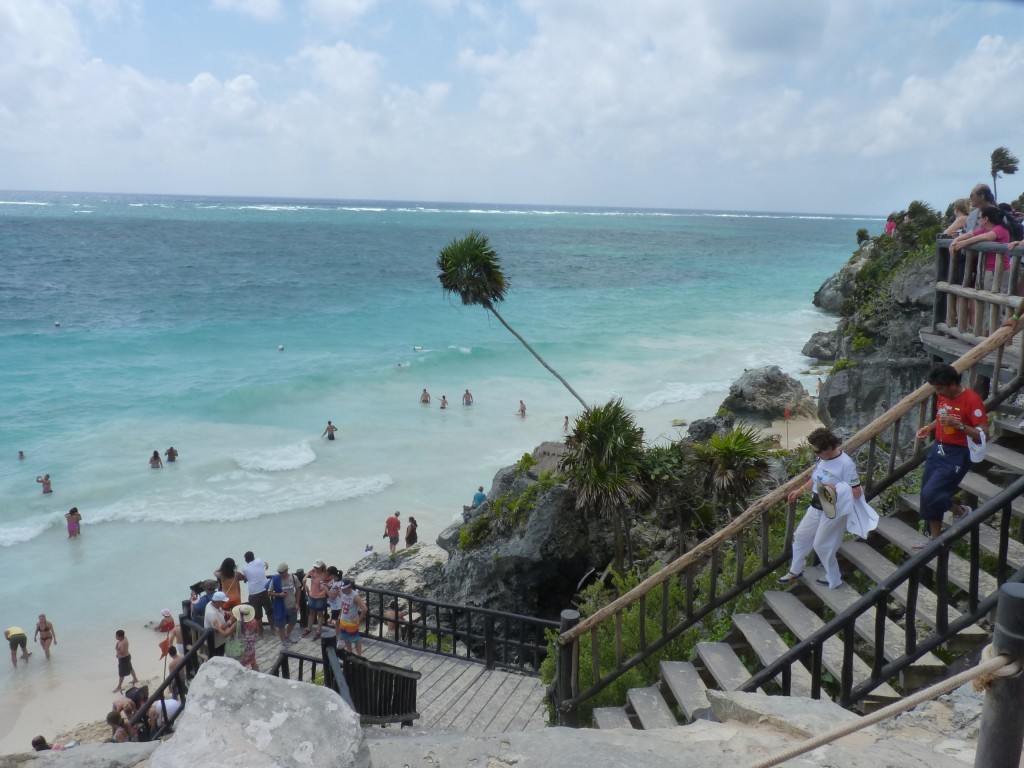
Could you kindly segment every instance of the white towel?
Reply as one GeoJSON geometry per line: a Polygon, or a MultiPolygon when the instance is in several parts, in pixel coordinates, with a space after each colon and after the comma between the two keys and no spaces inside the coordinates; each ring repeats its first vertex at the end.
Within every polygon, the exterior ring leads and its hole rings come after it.
{"type": "Polygon", "coordinates": [[[837,512],[837,518],[845,518],[846,530],[862,538],[866,538],[869,532],[877,527],[879,519],[877,512],[867,503],[862,494],[858,497],[854,497],[851,486],[843,481],[836,484],[837,498],[836,506],[837,512]]]}

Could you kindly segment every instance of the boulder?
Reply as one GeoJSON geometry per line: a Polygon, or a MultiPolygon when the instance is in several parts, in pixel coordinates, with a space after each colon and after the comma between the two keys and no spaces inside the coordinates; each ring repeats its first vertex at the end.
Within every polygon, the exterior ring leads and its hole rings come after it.
{"type": "Polygon", "coordinates": [[[821,362],[831,362],[837,359],[837,341],[836,334],[833,330],[832,332],[815,332],[805,344],[801,351],[803,355],[813,358],[821,362]]]}
{"type": "Polygon", "coordinates": [[[188,702],[176,723],[176,734],[155,751],[149,761],[149,768],[313,768],[370,768],[370,758],[357,715],[333,690],[301,682],[282,679],[244,669],[234,660],[215,657],[202,665],[190,686],[188,702]]]}
{"type": "Polygon", "coordinates": [[[788,407],[792,416],[814,416],[815,406],[805,389],[797,380],[785,373],[777,366],[772,365],[745,371],[743,375],[730,386],[730,391],[721,406],[735,414],[738,419],[760,426],[770,426],[772,421],[783,417],[788,407]]]}
{"type": "Polygon", "coordinates": [[[360,559],[345,572],[346,576],[355,580],[358,584],[381,589],[419,595],[426,595],[432,592],[441,578],[444,564],[448,558],[446,552],[436,544],[420,543],[410,549],[398,551],[394,556],[378,553],[360,559]]]}
{"type": "Polygon", "coordinates": [[[735,421],[733,415],[725,415],[694,420],[689,426],[687,432],[688,436],[692,439],[699,442],[706,442],[714,434],[725,435],[733,426],[735,421]]]}

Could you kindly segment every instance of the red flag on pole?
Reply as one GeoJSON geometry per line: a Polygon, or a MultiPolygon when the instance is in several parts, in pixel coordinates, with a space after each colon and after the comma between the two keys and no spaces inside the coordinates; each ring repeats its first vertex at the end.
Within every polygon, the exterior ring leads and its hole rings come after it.
{"type": "Polygon", "coordinates": [[[791,412],[789,407],[788,406],[785,410],[784,414],[784,418],[786,421],[790,420],[791,416],[791,412]]]}

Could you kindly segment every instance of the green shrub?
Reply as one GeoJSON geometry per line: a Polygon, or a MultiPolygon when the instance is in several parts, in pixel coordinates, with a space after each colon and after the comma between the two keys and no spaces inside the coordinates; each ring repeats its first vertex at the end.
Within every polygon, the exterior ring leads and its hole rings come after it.
{"type": "Polygon", "coordinates": [[[859,228],[856,233],[856,240],[858,245],[861,245],[869,240],[870,236],[867,229],[863,228],[859,228]]]}
{"type": "Polygon", "coordinates": [[[832,372],[838,372],[850,368],[856,367],[856,362],[847,358],[844,358],[839,360],[833,365],[832,372]]]}
{"type": "Polygon", "coordinates": [[[537,464],[537,460],[529,453],[524,453],[514,467],[514,473],[517,478],[525,476],[529,470],[537,464]]]}

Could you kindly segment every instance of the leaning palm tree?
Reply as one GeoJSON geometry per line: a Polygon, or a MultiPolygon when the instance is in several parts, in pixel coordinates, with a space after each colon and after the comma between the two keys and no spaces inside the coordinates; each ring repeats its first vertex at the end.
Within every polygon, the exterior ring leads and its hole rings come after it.
{"type": "Polygon", "coordinates": [[[560,468],[566,475],[567,485],[575,492],[577,509],[587,509],[600,518],[612,520],[615,533],[615,569],[621,573],[623,569],[624,542],[631,564],[632,560],[628,515],[630,503],[647,501],[648,495],[642,479],[643,443],[643,429],[638,426],[620,399],[613,399],[605,404],[588,408],[577,420],[573,431],[566,440],[566,448],[560,461],[560,468]]]}
{"type": "Polygon", "coordinates": [[[522,336],[509,325],[496,308],[496,304],[504,300],[508,286],[498,255],[490,245],[487,238],[475,230],[464,237],[454,240],[440,251],[437,261],[440,282],[446,295],[454,293],[459,295],[463,305],[479,305],[491,312],[549,372],[553,374],[580,403],[586,410],[587,404],[582,398],[556,370],[552,368],[522,336]]]}
{"type": "Polygon", "coordinates": [[[715,434],[706,442],[695,445],[696,456],[704,461],[707,473],[706,483],[712,495],[713,502],[729,516],[745,508],[748,498],[762,484],[768,469],[768,452],[762,435],[758,429],[748,425],[740,425],[725,435],[715,434]]]}
{"type": "Polygon", "coordinates": [[[1020,160],[1005,147],[998,147],[991,153],[991,173],[993,184],[993,194],[994,198],[998,199],[996,192],[996,184],[997,178],[1006,175],[1013,175],[1018,169],[1020,160]]]}

